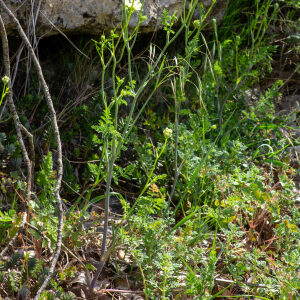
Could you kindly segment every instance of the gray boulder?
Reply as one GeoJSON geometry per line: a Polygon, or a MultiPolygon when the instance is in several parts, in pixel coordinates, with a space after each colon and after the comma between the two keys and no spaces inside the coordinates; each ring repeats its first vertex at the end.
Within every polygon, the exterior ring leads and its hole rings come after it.
{"type": "MultiPolygon", "coordinates": [[[[100,34],[105,30],[109,30],[114,28],[120,26],[121,14],[121,0],[6,0],[5,3],[15,14],[24,28],[28,26],[28,20],[33,20],[37,11],[39,12],[36,24],[35,32],[37,36],[48,36],[57,34],[60,32],[75,34],[85,33],[88,34],[100,34]]],[[[147,16],[147,20],[141,25],[141,32],[152,32],[161,28],[160,23],[161,16],[164,9],[168,10],[170,14],[176,12],[179,17],[183,7],[183,0],[145,0],[145,4],[143,14],[147,16]]],[[[209,15],[208,22],[212,18],[216,18],[218,22],[222,19],[227,5],[227,0],[217,0],[209,15]]],[[[9,17],[0,9],[1,16],[3,17],[8,34],[13,34],[15,31],[15,25],[9,17]]],[[[204,9],[207,11],[213,1],[211,0],[202,0],[198,1],[203,4],[204,9]]],[[[132,27],[136,24],[137,18],[137,13],[132,19],[130,25],[132,27]]],[[[199,8],[194,15],[195,20],[201,16],[199,8]]]]}

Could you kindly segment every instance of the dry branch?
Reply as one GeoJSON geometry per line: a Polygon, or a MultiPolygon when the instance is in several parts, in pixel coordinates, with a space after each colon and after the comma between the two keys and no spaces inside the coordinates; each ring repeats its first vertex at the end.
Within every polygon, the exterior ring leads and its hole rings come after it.
{"type": "MultiPolygon", "coordinates": [[[[27,179],[26,198],[26,202],[30,201],[32,178],[33,166],[33,162],[31,162],[28,153],[26,149],[21,130],[22,130],[23,126],[20,121],[16,108],[13,101],[13,94],[11,88],[11,80],[10,82],[11,74],[10,67],[9,48],[7,36],[4,24],[0,14],[0,30],[2,43],[3,57],[5,71],[5,75],[9,78],[8,86],[10,90],[7,96],[8,105],[13,118],[14,124],[16,129],[17,137],[19,143],[21,148],[23,158],[25,162],[27,170],[27,179]]],[[[1,251],[0,256],[1,258],[15,241],[18,235],[18,233],[23,227],[26,221],[27,217],[26,207],[25,209],[20,226],[18,231],[5,248],[1,251]]],[[[30,144],[32,144],[33,138],[31,134],[26,130],[26,134],[30,140],[30,144]]],[[[31,155],[34,159],[34,152],[31,151],[31,155]]]]}
{"type": "Polygon", "coordinates": [[[58,126],[57,121],[56,114],[48,87],[43,75],[43,73],[39,62],[31,44],[26,35],[18,20],[8,7],[5,4],[3,0],[0,0],[0,4],[4,11],[12,18],[16,25],[19,34],[26,46],[35,66],[37,73],[39,79],[42,85],[50,115],[51,121],[53,128],[56,142],[57,146],[57,176],[55,189],[54,194],[57,203],[58,217],[59,225],[58,223],[57,237],[57,241],[55,253],[51,262],[48,275],[42,285],[38,291],[36,296],[34,299],[38,300],[40,296],[43,291],[47,286],[51,278],[55,268],[58,259],[60,254],[62,242],[63,218],[63,214],[62,201],[60,195],[60,190],[63,172],[62,153],[62,148],[58,126]]]}

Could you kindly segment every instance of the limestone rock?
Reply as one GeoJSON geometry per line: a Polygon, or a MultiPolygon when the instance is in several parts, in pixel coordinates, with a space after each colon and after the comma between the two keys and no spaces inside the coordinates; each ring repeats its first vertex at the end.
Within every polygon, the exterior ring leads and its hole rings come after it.
{"type": "MultiPolygon", "coordinates": [[[[109,30],[114,28],[120,26],[121,16],[121,0],[8,0],[4,2],[15,14],[24,28],[28,28],[28,20],[33,20],[36,11],[39,11],[35,32],[37,36],[48,36],[56,34],[60,32],[78,34],[82,33],[91,34],[100,34],[105,30],[109,30]],[[31,3],[34,3],[34,8],[31,7],[31,3]]],[[[183,7],[183,0],[145,0],[145,5],[142,13],[147,16],[147,20],[141,25],[141,31],[146,32],[153,32],[160,28],[160,21],[162,13],[164,9],[168,10],[170,14],[176,12],[179,16],[183,7]]],[[[228,0],[217,0],[209,15],[208,21],[213,17],[220,21],[224,14],[228,0]]],[[[9,35],[15,33],[15,26],[11,19],[0,9],[1,16],[4,18],[4,22],[9,35]]],[[[204,9],[207,11],[213,0],[202,0],[198,1],[203,4],[204,9]]],[[[137,18],[137,13],[131,18],[130,26],[132,27],[136,24],[137,18]]],[[[199,18],[200,14],[199,8],[194,14],[194,18],[199,18]]]]}

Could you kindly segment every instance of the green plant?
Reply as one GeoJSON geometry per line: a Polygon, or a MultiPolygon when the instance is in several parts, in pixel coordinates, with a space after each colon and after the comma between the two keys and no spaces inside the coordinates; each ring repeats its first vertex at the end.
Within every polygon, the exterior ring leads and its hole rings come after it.
{"type": "MultiPolygon", "coordinates": [[[[148,72],[137,88],[135,88],[136,82],[132,77],[132,71],[131,52],[136,40],[139,26],[144,20],[142,13],[138,10],[139,17],[137,25],[130,34],[128,27],[131,16],[137,9],[136,4],[141,2],[125,2],[123,3],[121,31],[119,35],[114,31],[111,32],[110,37],[106,38],[103,34],[100,42],[95,42],[96,48],[99,55],[102,67],[101,90],[104,111],[98,126],[93,127],[103,136],[101,140],[103,155],[105,159],[106,169],[105,219],[104,234],[101,255],[103,256],[106,251],[108,221],[109,203],[111,182],[113,177],[114,164],[133,126],[137,121],[155,91],[161,84],[164,79],[160,79],[164,70],[165,54],[168,48],[178,36],[185,27],[190,24],[192,13],[197,5],[197,1],[193,1],[190,5],[190,9],[182,21],[182,25],[176,33],[172,31],[175,16],[169,18],[165,12],[163,19],[164,28],[167,34],[165,47],[154,61],[147,64],[148,72]],[[125,119],[125,124],[122,128],[122,132],[119,132],[119,109],[121,105],[127,104],[123,97],[132,97],[129,114],[125,119]],[[133,118],[137,101],[148,84],[154,82],[152,90],[145,101],[142,107],[133,118]],[[115,75],[117,64],[121,62],[124,56],[127,60],[128,74],[128,78],[120,78],[115,75]],[[111,75],[113,86],[113,94],[110,100],[104,90],[105,75],[111,66],[111,75]],[[111,55],[106,62],[104,52],[107,51],[111,55]],[[115,55],[118,48],[120,52],[118,59],[115,55]]],[[[92,283],[91,287],[93,288],[103,266],[103,264],[98,269],[92,283]]],[[[138,5],[139,8],[143,7],[138,5]]]]}
{"type": "MultiPolygon", "coordinates": [[[[161,22],[163,30],[153,35],[150,43],[139,52],[139,29],[144,20],[142,3],[135,1],[122,1],[122,20],[120,28],[102,35],[100,40],[91,42],[97,55],[86,61],[77,56],[64,58],[64,68],[71,72],[68,78],[75,86],[55,97],[64,150],[63,203],[67,209],[62,236],[64,253],[46,291],[41,295],[42,299],[72,299],[78,295],[63,292],[77,284],[72,281],[80,272],[92,293],[105,262],[109,259],[104,276],[110,279],[110,270],[114,273],[109,289],[104,287],[96,293],[126,293],[116,288],[117,277],[126,277],[134,286],[147,299],[166,299],[186,297],[201,299],[235,298],[280,299],[297,299],[299,295],[298,271],[299,267],[299,210],[295,203],[295,187],[291,179],[295,173],[284,150],[299,144],[295,137],[289,134],[291,118],[276,112],[276,101],[290,93],[290,80],[278,78],[265,86],[264,77],[276,68],[277,61],[286,68],[285,49],[297,54],[297,37],[294,8],[297,4],[287,1],[255,0],[231,0],[221,26],[213,19],[211,29],[205,32],[205,20],[212,8],[205,11],[198,1],[185,2],[180,17],[163,12],[161,22]],[[103,242],[98,265],[85,264],[81,257],[88,260],[97,257],[99,242],[103,242]],[[114,213],[113,205],[114,200],[122,202],[123,216],[114,213]],[[276,42],[273,33],[282,32],[284,27],[289,37],[276,36],[276,42]],[[193,20],[194,11],[201,13],[199,20],[193,20]],[[105,212],[98,205],[100,201],[105,201],[105,212]],[[92,283],[89,277],[90,271],[96,271],[92,283]],[[104,234],[99,233],[99,227],[104,227],[104,234]],[[136,26],[131,27],[133,19],[137,20],[136,26]]],[[[15,242],[11,243],[19,228],[24,215],[16,213],[25,203],[23,197],[27,184],[23,179],[20,147],[8,121],[0,136],[1,172],[0,212],[1,246],[14,245],[5,249],[9,255],[0,258],[0,295],[13,298],[19,293],[35,292],[47,277],[47,255],[52,256],[57,237],[58,216],[55,212],[55,187],[57,183],[54,158],[57,154],[48,150],[57,145],[53,130],[45,119],[41,127],[39,118],[47,113],[35,82],[26,96],[18,101],[22,125],[28,129],[35,129],[38,153],[47,153],[41,159],[39,172],[35,169],[35,193],[31,193],[27,223],[15,242]],[[16,244],[18,248],[32,247],[35,251],[14,252],[16,244]]],[[[297,73],[296,62],[291,61],[292,77],[297,73]]],[[[5,84],[0,105],[5,97],[5,84]]]]}
{"type": "Polygon", "coordinates": [[[10,79],[9,78],[8,76],[4,76],[3,78],[2,76],[2,84],[3,82],[2,92],[0,100],[0,107],[1,107],[3,100],[8,93],[9,93],[9,89],[10,89],[8,84],[10,79]]]}
{"type": "Polygon", "coordinates": [[[18,225],[20,225],[21,221],[21,217],[17,215],[15,210],[14,209],[10,209],[9,212],[5,212],[0,211],[0,224],[1,232],[0,239],[2,244],[5,240],[6,242],[6,232],[8,233],[8,237],[11,238],[12,238],[17,231],[18,229],[18,225]]]}

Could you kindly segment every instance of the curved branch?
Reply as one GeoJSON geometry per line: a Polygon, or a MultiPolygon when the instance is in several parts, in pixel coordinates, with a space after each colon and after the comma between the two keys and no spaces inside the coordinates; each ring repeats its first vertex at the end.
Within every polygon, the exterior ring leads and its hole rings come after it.
{"type": "MultiPolygon", "coordinates": [[[[17,135],[17,138],[21,148],[23,158],[25,162],[27,170],[27,175],[26,198],[26,204],[30,200],[32,179],[33,167],[33,160],[31,162],[27,151],[25,145],[21,131],[23,127],[21,123],[15,106],[13,100],[13,94],[11,88],[11,83],[10,79],[11,75],[10,65],[9,50],[9,46],[6,32],[4,24],[0,14],[0,31],[2,43],[3,57],[5,71],[5,75],[9,77],[8,87],[9,85],[10,90],[7,96],[7,101],[10,111],[12,115],[17,135]]],[[[6,253],[9,248],[15,241],[21,229],[23,228],[27,218],[27,213],[25,208],[20,226],[18,231],[5,248],[1,251],[0,256],[1,257],[6,253]]],[[[31,146],[33,143],[33,138],[31,134],[26,130],[26,134],[29,138],[30,144],[31,146]]],[[[31,151],[31,156],[34,160],[34,151],[30,145],[31,151]]]]}
{"type": "Polygon", "coordinates": [[[26,46],[35,66],[39,80],[40,80],[45,96],[48,108],[50,112],[51,121],[53,128],[56,142],[57,146],[57,152],[58,156],[57,161],[57,177],[55,189],[54,194],[57,204],[58,216],[58,221],[59,221],[57,233],[57,241],[55,253],[52,259],[48,275],[40,288],[37,293],[34,299],[38,300],[40,296],[43,291],[47,286],[51,278],[55,268],[58,258],[60,254],[62,242],[63,218],[63,214],[62,201],[60,195],[60,190],[63,172],[62,153],[62,147],[61,143],[59,130],[57,122],[56,114],[48,87],[43,75],[42,69],[34,51],[27,37],[18,20],[8,7],[5,4],[3,0],[0,0],[0,4],[4,11],[12,18],[16,25],[19,34],[26,46]]]}

